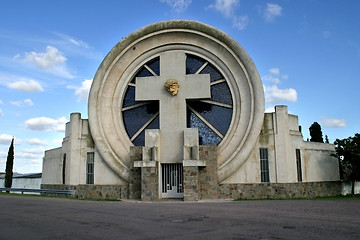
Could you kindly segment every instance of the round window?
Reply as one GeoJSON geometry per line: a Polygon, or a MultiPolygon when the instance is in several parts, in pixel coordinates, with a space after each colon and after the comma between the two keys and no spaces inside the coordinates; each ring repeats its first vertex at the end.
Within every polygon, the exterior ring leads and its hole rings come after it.
{"type": "MultiPolygon", "coordinates": [[[[219,182],[223,181],[233,174],[248,158],[255,146],[262,127],[264,116],[264,92],[260,77],[251,59],[243,48],[232,38],[215,28],[198,22],[178,20],[156,23],[137,30],[116,44],[102,62],[94,78],[90,92],[88,106],[90,131],[98,152],[111,169],[127,183],[130,179],[132,163],[130,152],[132,146],[144,146],[144,129],[163,129],[160,125],[164,118],[160,118],[159,101],[135,101],[135,92],[142,88],[136,89],[136,79],[141,79],[141,85],[146,83],[146,79],[161,74],[162,56],[167,53],[177,52],[186,57],[181,57],[181,63],[186,69],[186,79],[187,75],[206,74],[207,76],[196,76],[196,79],[206,79],[206,86],[210,88],[211,98],[187,99],[181,115],[181,127],[199,128],[199,140],[201,145],[216,145],[219,182]],[[210,87],[208,81],[210,76],[210,87]]],[[[180,96],[184,92],[181,85],[179,91],[180,96]]]]}

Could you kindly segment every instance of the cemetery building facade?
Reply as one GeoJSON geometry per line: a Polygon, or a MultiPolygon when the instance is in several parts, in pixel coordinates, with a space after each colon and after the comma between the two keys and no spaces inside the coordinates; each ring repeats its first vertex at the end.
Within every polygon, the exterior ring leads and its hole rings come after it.
{"type": "Polygon", "coordinates": [[[331,157],[335,145],[303,141],[297,116],[289,114],[286,106],[276,106],[274,113],[264,113],[264,92],[262,82],[254,64],[244,49],[232,38],[217,29],[199,22],[178,20],[156,23],[137,30],[119,42],[104,59],[96,73],[90,91],[88,105],[88,119],[82,119],[80,113],[72,113],[66,127],[65,137],[61,147],[46,151],[43,160],[42,188],[74,189],[77,197],[137,199],[152,201],[169,198],[177,198],[187,200],[238,198],[310,197],[322,195],[336,195],[340,193],[339,166],[336,158],[331,157]]]}

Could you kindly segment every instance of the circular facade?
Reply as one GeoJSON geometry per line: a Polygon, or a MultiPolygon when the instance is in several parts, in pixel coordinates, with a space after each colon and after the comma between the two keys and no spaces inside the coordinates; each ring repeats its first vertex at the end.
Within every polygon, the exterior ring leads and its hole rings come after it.
{"type": "Polygon", "coordinates": [[[154,76],[159,75],[159,59],[160,53],[171,51],[183,51],[186,55],[186,74],[210,74],[211,99],[205,100],[187,101],[187,127],[195,127],[199,129],[199,138],[202,145],[214,144],[218,145],[217,149],[219,169],[219,181],[224,180],[240,167],[247,158],[255,145],[262,126],[264,110],[264,95],[261,80],[251,59],[238,43],[223,32],[202,23],[190,21],[167,21],[150,25],[136,31],[125,38],[116,45],[105,58],[99,68],[94,78],[89,97],[89,123],[92,136],[99,152],[108,165],[125,180],[129,180],[129,164],[130,146],[137,145],[144,145],[144,129],[159,128],[159,104],[153,101],[141,102],[135,102],[136,77],[154,76]]]}

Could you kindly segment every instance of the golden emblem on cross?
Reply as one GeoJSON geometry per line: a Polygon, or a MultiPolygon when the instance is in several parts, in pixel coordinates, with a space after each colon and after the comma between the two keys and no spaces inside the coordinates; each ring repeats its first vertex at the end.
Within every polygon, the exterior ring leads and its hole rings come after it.
{"type": "Polygon", "coordinates": [[[179,90],[179,85],[177,80],[175,79],[168,79],[165,83],[164,85],[168,92],[172,94],[171,95],[175,96],[175,94],[176,96],[179,90]]]}

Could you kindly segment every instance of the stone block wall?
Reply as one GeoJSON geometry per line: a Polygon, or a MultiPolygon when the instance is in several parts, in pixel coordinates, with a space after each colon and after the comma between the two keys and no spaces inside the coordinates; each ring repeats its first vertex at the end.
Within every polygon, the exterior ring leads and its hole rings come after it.
{"type": "Polygon", "coordinates": [[[40,189],[45,189],[68,190],[74,190],[76,194],[71,197],[84,199],[86,198],[89,199],[129,199],[129,190],[128,185],[72,185],[50,184],[42,184],[40,189]]]}
{"type": "Polygon", "coordinates": [[[141,170],[141,200],[144,201],[157,201],[159,198],[159,186],[158,169],[158,165],[157,163],[156,167],[142,167],[141,170]]]}
{"type": "Polygon", "coordinates": [[[184,166],[183,169],[183,173],[184,179],[183,177],[184,193],[184,201],[195,201],[199,200],[199,180],[198,182],[199,176],[199,168],[196,166],[184,166]]]}
{"type": "Polygon", "coordinates": [[[217,177],[218,170],[218,166],[216,154],[216,148],[215,144],[210,146],[200,146],[199,153],[199,159],[206,161],[206,167],[199,167],[199,199],[218,199],[219,195],[218,190],[218,175],[217,177]]]}
{"type": "Polygon", "coordinates": [[[334,182],[317,182],[295,183],[270,183],[248,184],[227,184],[219,185],[219,198],[222,199],[275,199],[308,198],[312,198],[320,196],[335,196],[340,195],[341,191],[341,182],[336,181],[334,182]]]}

